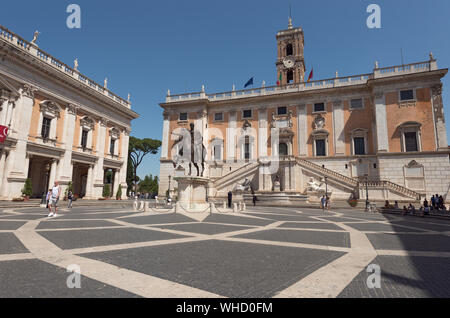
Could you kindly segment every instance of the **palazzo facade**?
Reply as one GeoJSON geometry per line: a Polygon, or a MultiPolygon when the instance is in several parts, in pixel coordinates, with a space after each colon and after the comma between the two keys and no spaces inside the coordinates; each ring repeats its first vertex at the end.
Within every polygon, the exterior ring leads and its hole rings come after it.
{"type": "MultiPolygon", "coordinates": [[[[178,95],[167,94],[166,101],[160,105],[164,110],[164,123],[160,178],[160,195],[165,196],[171,178],[177,174],[172,161],[180,152],[177,131],[188,130],[191,123],[202,133],[208,167],[205,177],[210,178],[209,198],[222,198],[238,184],[250,180],[252,190],[262,195],[280,191],[289,195],[306,196],[326,185],[333,198],[348,199],[351,195],[364,199],[368,190],[373,200],[415,200],[438,193],[446,196],[450,187],[450,171],[449,154],[442,99],[442,79],[449,70],[438,68],[437,61],[431,53],[426,61],[401,66],[381,67],[377,61],[371,73],[340,78],[337,72],[334,78],[307,82],[305,78],[304,37],[302,28],[295,28],[290,24],[288,29],[278,32],[276,37],[278,54],[276,69],[280,86],[267,87],[264,82],[261,88],[212,94],[208,94],[203,87],[200,92],[178,95]]],[[[172,181],[170,185],[172,191],[178,186],[172,181]]]]}
{"type": "Polygon", "coordinates": [[[110,183],[111,195],[115,197],[119,187],[123,187],[122,196],[126,198],[126,179],[129,138],[132,120],[138,118],[138,114],[131,110],[130,102],[118,96],[107,89],[107,83],[101,86],[79,72],[77,60],[74,67],[70,67],[39,48],[36,43],[36,35],[32,42],[27,41],[0,25],[0,125],[10,128],[6,142],[0,145],[0,200],[8,200],[21,197],[26,179],[32,179],[33,197],[40,198],[57,179],[64,192],[71,181],[75,196],[92,199],[102,198],[103,186],[110,183]]]}

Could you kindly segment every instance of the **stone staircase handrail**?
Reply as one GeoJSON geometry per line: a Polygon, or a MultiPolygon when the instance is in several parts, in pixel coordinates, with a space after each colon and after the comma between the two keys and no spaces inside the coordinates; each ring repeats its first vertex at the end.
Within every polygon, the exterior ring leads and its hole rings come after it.
{"type": "Polygon", "coordinates": [[[243,172],[244,171],[251,167],[254,168],[252,167],[260,164],[256,162],[257,163],[250,163],[233,171],[222,177],[214,181],[214,186],[217,187],[225,183],[231,179],[236,175],[243,172]]]}
{"type": "Polygon", "coordinates": [[[331,177],[340,181],[344,182],[353,187],[357,187],[358,185],[358,181],[352,178],[348,177],[329,169],[325,168],[322,167],[316,164],[306,160],[299,158],[297,158],[296,162],[300,165],[314,170],[320,173],[325,176],[330,177],[331,177]]]}

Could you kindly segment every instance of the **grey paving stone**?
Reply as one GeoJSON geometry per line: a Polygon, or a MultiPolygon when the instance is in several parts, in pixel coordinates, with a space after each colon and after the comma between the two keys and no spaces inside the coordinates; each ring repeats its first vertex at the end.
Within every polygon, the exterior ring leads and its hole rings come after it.
{"type": "Polygon", "coordinates": [[[211,235],[224,233],[242,230],[248,229],[248,227],[232,226],[219,224],[197,223],[192,224],[187,224],[159,226],[158,227],[165,229],[169,229],[189,232],[194,233],[204,234],[211,235]]]}
{"type": "Polygon", "coordinates": [[[420,257],[382,256],[378,256],[372,263],[380,266],[381,270],[381,289],[369,289],[366,282],[370,274],[364,270],[345,288],[339,296],[341,298],[427,298],[431,297],[436,298],[450,298],[450,268],[448,258],[420,257]]]}
{"type": "Polygon", "coordinates": [[[66,270],[38,260],[22,260],[14,261],[0,262],[0,298],[101,298],[105,297],[110,298],[127,298],[138,297],[130,293],[85,277],[81,275],[81,289],[69,289],[66,284],[69,274],[66,270]]]}
{"type": "Polygon", "coordinates": [[[103,229],[83,230],[65,231],[39,232],[39,234],[63,249],[70,249],[91,247],[142,242],[173,239],[187,237],[178,235],[156,231],[132,228],[119,228],[117,229],[103,229]]]}
{"type": "Polygon", "coordinates": [[[21,220],[30,220],[28,221],[42,219],[47,217],[48,213],[46,214],[29,214],[15,215],[11,215],[4,217],[0,218],[0,220],[4,219],[21,220]]]}
{"type": "Polygon", "coordinates": [[[397,232],[423,232],[421,231],[398,226],[391,224],[369,223],[361,223],[353,224],[349,223],[351,224],[346,224],[349,226],[360,231],[376,231],[397,232]]]}
{"type": "Polygon", "coordinates": [[[360,220],[352,218],[342,217],[330,217],[326,216],[328,217],[323,217],[323,220],[325,220],[333,222],[343,222],[341,223],[348,222],[358,222],[363,221],[365,220],[360,220]]]}
{"type": "Polygon", "coordinates": [[[206,241],[136,249],[88,254],[83,254],[83,256],[112,264],[118,266],[204,290],[227,297],[258,298],[264,298],[271,297],[323,266],[343,255],[344,253],[284,247],[277,247],[262,245],[220,241],[206,241]]]}
{"type": "Polygon", "coordinates": [[[284,230],[269,230],[241,235],[234,236],[238,238],[244,238],[260,240],[276,241],[283,242],[300,243],[320,245],[342,247],[350,247],[350,237],[348,233],[312,231],[284,230]]]}
{"type": "Polygon", "coordinates": [[[128,222],[134,224],[145,225],[160,224],[173,223],[177,223],[194,222],[196,221],[192,219],[183,215],[179,214],[169,213],[171,214],[156,215],[152,216],[134,217],[127,217],[122,219],[123,221],[128,222]]]}
{"type": "Polygon", "coordinates": [[[276,221],[315,221],[315,220],[307,216],[301,215],[302,214],[292,215],[281,215],[265,213],[256,213],[250,212],[252,213],[246,213],[253,216],[256,216],[269,219],[276,221]]]}
{"type": "Polygon", "coordinates": [[[442,235],[426,235],[404,234],[368,234],[367,236],[375,249],[401,250],[414,251],[433,251],[438,252],[443,251],[447,252],[450,251],[450,237],[442,235]]]}
{"type": "Polygon", "coordinates": [[[434,220],[425,220],[422,222],[415,222],[403,221],[393,222],[393,224],[403,225],[408,226],[419,228],[426,230],[436,231],[439,232],[443,232],[450,231],[450,223],[445,221],[441,221],[437,219],[432,219],[434,220]],[[433,223],[442,223],[441,225],[437,224],[430,224],[433,223]]]}
{"type": "Polygon", "coordinates": [[[272,220],[267,220],[255,218],[247,217],[240,217],[231,215],[217,214],[212,214],[205,219],[204,222],[220,223],[231,224],[247,225],[260,226],[265,226],[275,222],[272,220]]]}
{"type": "Polygon", "coordinates": [[[317,229],[334,230],[343,231],[343,229],[338,226],[334,224],[324,222],[316,223],[303,223],[287,222],[278,227],[282,228],[286,228],[313,229],[317,229]]]}
{"type": "Polygon", "coordinates": [[[26,222],[16,221],[2,221],[0,218],[0,230],[4,230],[8,231],[10,230],[14,231],[18,229],[23,226],[26,222]]]}
{"type": "Polygon", "coordinates": [[[41,222],[37,228],[37,230],[46,229],[55,229],[76,228],[89,228],[102,227],[121,226],[112,222],[100,220],[90,220],[86,221],[82,220],[80,221],[45,221],[41,222]]]}
{"type": "Polygon", "coordinates": [[[25,247],[16,236],[12,233],[0,233],[0,254],[14,254],[27,253],[28,251],[25,247]]]}
{"type": "Polygon", "coordinates": [[[132,214],[132,212],[124,213],[81,213],[77,214],[68,212],[64,212],[60,213],[59,219],[113,219],[125,216],[128,216],[132,214]]]}

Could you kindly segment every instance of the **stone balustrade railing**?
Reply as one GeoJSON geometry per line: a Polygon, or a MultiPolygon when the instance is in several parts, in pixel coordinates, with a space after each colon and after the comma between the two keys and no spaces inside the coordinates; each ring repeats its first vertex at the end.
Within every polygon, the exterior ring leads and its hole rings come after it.
{"type": "Polygon", "coordinates": [[[96,91],[100,94],[104,95],[118,103],[123,105],[131,110],[131,103],[108,90],[80,73],[39,48],[34,44],[25,40],[19,36],[0,25],[0,38],[31,55],[36,56],[40,60],[52,67],[60,71],[96,91]]]}
{"type": "Polygon", "coordinates": [[[345,176],[334,171],[323,167],[306,160],[299,158],[296,159],[297,163],[301,166],[312,169],[313,170],[324,176],[333,178],[337,180],[341,181],[352,187],[357,187],[358,185],[358,181],[352,178],[345,176]]]}
{"type": "Polygon", "coordinates": [[[340,77],[301,83],[297,84],[290,84],[282,86],[273,86],[242,90],[235,90],[226,92],[211,94],[206,94],[204,91],[200,92],[175,95],[168,94],[166,98],[166,103],[180,102],[205,99],[211,101],[229,100],[233,99],[271,95],[283,93],[300,92],[332,88],[366,84],[369,80],[374,79],[400,75],[424,72],[437,70],[437,63],[434,58],[429,61],[404,65],[381,68],[376,68],[373,73],[344,77],[340,77]]]}
{"type": "Polygon", "coordinates": [[[388,189],[395,192],[400,193],[416,200],[420,200],[421,198],[421,194],[415,191],[409,189],[400,185],[393,183],[389,181],[370,181],[366,182],[361,182],[360,187],[366,187],[366,183],[368,188],[377,188],[388,189]]]}
{"type": "Polygon", "coordinates": [[[260,165],[257,163],[253,162],[243,166],[218,179],[215,182],[214,180],[214,185],[216,188],[222,185],[231,180],[235,177],[244,173],[245,171],[250,170],[260,165]]]}

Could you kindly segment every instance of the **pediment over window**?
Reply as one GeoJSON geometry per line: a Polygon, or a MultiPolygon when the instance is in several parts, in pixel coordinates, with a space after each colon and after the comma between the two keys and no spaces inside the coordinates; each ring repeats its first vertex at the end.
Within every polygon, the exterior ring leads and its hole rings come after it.
{"type": "Polygon", "coordinates": [[[95,121],[92,119],[86,116],[87,117],[82,118],[80,121],[81,126],[86,129],[92,130],[93,129],[95,125],[95,121]]]}
{"type": "Polygon", "coordinates": [[[110,136],[115,139],[119,139],[120,135],[120,131],[116,128],[111,128],[110,131],[110,136]]]}
{"type": "Polygon", "coordinates": [[[57,117],[59,117],[62,110],[61,106],[55,102],[48,100],[46,100],[40,103],[40,110],[48,116],[57,117]]]}
{"type": "Polygon", "coordinates": [[[409,122],[405,122],[400,125],[399,124],[399,128],[407,128],[412,127],[421,128],[422,124],[418,122],[414,121],[407,121],[409,122]]]}
{"type": "Polygon", "coordinates": [[[421,168],[424,166],[420,164],[414,160],[413,160],[404,167],[409,168],[421,168]]]}
{"type": "Polygon", "coordinates": [[[324,136],[329,136],[329,134],[328,130],[324,129],[317,129],[313,131],[312,134],[313,137],[324,136]]]}

